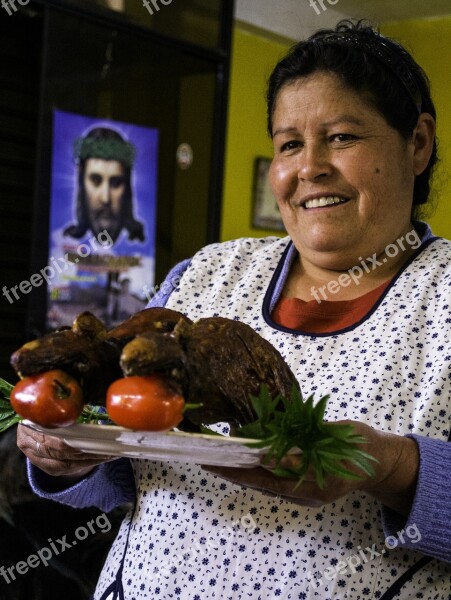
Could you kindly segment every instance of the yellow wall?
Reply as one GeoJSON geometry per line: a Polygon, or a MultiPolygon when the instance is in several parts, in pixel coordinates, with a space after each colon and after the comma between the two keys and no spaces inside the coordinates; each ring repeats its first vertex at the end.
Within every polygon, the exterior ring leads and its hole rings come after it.
{"type": "Polygon", "coordinates": [[[381,32],[402,42],[426,72],[431,82],[432,95],[437,111],[437,115],[440,164],[437,169],[434,181],[434,196],[436,200],[436,209],[434,214],[427,219],[435,234],[451,239],[451,103],[450,99],[451,83],[451,54],[449,48],[451,40],[451,16],[438,19],[421,19],[387,24],[381,28],[381,32]]]}
{"type": "Polygon", "coordinates": [[[234,31],[230,91],[228,113],[228,127],[225,166],[224,202],[222,216],[221,241],[245,236],[258,237],[272,233],[280,236],[280,233],[251,228],[253,174],[254,157],[258,156],[272,158],[272,145],[266,131],[266,113],[265,96],[266,82],[275,64],[287,51],[289,44],[274,41],[236,26],[234,31]]]}
{"type": "MultiPolygon", "coordinates": [[[[291,44],[272,40],[258,33],[245,30],[238,23],[234,31],[225,168],[224,200],[221,233],[221,241],[244,236],[258,237],[270,234],[281,235],[280,232],[251,228],[253,173],[254,157],[259,156],[272,157],[272,147],[266,132],[266,116],[265,95],[266,81],[273,67],[280,57],[284,55],[291,44]]],[[[451,103],[449,96],[451,89],[451,53],[448,48],[451,38],[451,16],[446,18],[414,20],[388,24],[381,29],[384,34],[394,37],[404,43],[428,74],[431,80],[433,95],[438,114],[439,151],[442,161],[436,173],[434,187],[437,204],[435,214],[428,218],[435,233],[451,239],[451,103]]]]}

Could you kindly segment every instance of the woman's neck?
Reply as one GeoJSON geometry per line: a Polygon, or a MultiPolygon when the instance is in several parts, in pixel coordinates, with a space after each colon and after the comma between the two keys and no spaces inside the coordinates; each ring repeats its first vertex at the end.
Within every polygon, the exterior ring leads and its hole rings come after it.
{"type": "Polygon", "coordinates": [[[289,298],[297,298],[307,301],[320,299],[332,301],[351,300],[361,296],[375,289],[395,276],[416,250],[418,246],[414,248],[406,244],[395,253],[395,243],[378,255],[374,255],[364,260],[358,261],[347,269],[334,270],[318,266],[299,254],[294,260],[284,288],[283,295],[289,298]]]}

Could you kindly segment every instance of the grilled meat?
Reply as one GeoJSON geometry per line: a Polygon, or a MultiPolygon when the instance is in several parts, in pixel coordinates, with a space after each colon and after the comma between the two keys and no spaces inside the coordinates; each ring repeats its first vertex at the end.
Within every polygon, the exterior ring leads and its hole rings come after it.
{"type": "Polygon", "coordinates": [[[163,308],[149,308],[137,313],[113,329],[107,330],[103,323],[92,314],[85,312],[77,316],[71,328],[64,328],[47,334],[40,338],[27,343],[14,353],[11,358],[11,364],[19,376],[23,377],[57,368],[65,371],[74,377],[81,385],[86,402],[104,406],[106,391],[111,383],[122,376],[119,361],[122,348],[139,333],[146,331],[170,332],[180,320],[188,320],[181,313],[163,308]]]}
{"type": "Polygon", "coordinates": [[[180,381],[186,402],[202,403],[202,407],[190,410],[186,417],[195,425],[223,422],[242,424],[255,420],[250,400],[250,395],[258,395],[261,385],[266,384],[272,397],[279,394],[289,398],[293,385],[298,385],[293,374],[277,350],[249,326],[241,322],[219,317],[201,319],[193,323],[181,320],[170,334],[145,334],[137,337],[124,347],[121,357],[121,366],[125,375],[142,375],[163,370],[180,381]]]}
{"type": "Polygon", "coordinates": [[[222,422],[241,425],[254,420],[250,396],[258,394],[262,384],[266,384],[272,397],[278,394],[288,397],[297,381],[278,351],[249,326],[239,321],[218,317],[205,318],[194,322],[179,312],[164,308],[149,308],[137,313],[115,328],[107,330],[101,321],[89,313],[82,313],[76,319],[72,327],[58,330],[26,344],[12,355],[11,364],[19,375],[26,376],[54,369],[62,369],[77,379],[81,385],[86,403],[104,405],[107,389],[113,381],[125,375],[149,375],[156,372],[167,374],[181,387],[186,402],[203,404],[199,408],[188,411],[187,416],[192,426],[222,422]]]}

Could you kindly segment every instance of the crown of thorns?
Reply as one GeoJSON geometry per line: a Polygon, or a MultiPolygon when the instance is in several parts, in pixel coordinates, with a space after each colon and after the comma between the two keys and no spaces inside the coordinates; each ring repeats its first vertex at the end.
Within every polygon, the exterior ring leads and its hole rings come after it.
{"type": "Polygon", "coordinates": [[[111,139],[98,139],[86,137],[81,137],[75,140],[73,147],[75,157],[78,161],[93,158],[97,158],[105,160],[117,160],[131,169],[136,158],[136,149],[134,145],[129,142],[111,139]]]}
{"type": "Polygon", "coordinates": [[[315,39],[314,41],[339,44],[348,46],[352,46],[361,51],[368,53],[377,59],[390,70],[398,79],[402,84],[419,112],[421,114],[422,100],[420,89],[411,70],[403,57],[396,52],[384,39],[380,34],[375,38],[366,39],[357,32],[352,33],[348,32],[338,32],[325,35],[315,39]]]}

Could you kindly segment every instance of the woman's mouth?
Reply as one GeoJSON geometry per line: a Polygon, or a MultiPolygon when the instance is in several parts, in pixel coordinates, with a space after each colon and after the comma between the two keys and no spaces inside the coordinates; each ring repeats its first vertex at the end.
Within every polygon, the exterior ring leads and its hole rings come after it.
{"type": "Polygon", "coordinates": [[[346,198],[337,196],[324,196],[308,200],[303,204],[305,209],[317,208],[336,205],[337,204],[342,204],[347,202],[350,198],[346,198]]]}

